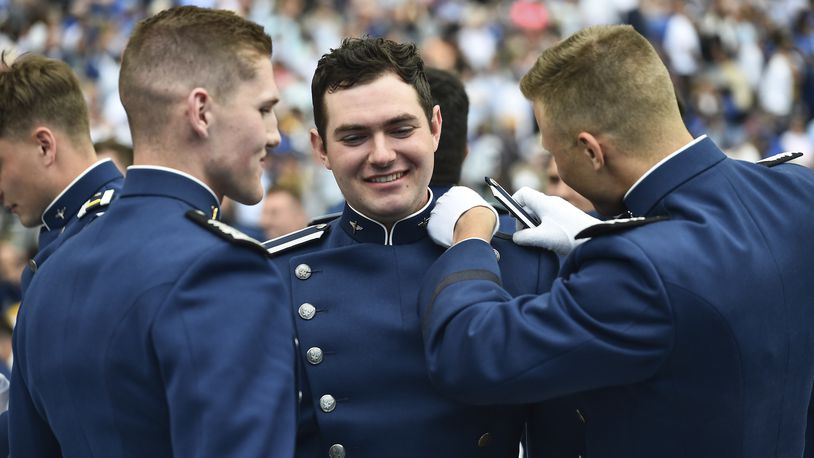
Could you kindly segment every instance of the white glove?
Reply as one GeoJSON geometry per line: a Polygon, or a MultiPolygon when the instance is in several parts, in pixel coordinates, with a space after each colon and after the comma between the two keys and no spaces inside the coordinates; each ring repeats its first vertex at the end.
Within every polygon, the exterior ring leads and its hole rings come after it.
{"type": "Polygon", "coordinates": [[[444,247],[448,247],[452,244],[455,225],[462,214],[474,207],[482,206],[491,210],[495,216],[495,224],[492,235],[498,231],[498,216],[497,211],[482,198],[478,193],[471,189],[463,186],[454,186],[438,199],[432,211],[427,227],[428,233],[435,243],[444,247]]]}
{"type": "Polygon", "coordinates": [[[587,227],[600,223],[601,221],[587,214],[559,197],[547,195],[524,186],[513,195],[515,200],[540,218],[541,222],[539,226],[518,231],[513,234],[513,241],[520,245],[535,246],[549,249],[561,255],[567,255],[577,246],[588,239],[575,240],[574,236],[587,227]]]}

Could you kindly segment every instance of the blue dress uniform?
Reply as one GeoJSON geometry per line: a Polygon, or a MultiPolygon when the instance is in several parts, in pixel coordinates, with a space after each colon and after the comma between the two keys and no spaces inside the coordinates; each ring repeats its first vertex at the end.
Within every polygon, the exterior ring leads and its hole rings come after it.
{"type": "Polygon", "coordinates": [[[814,192],[814,171],[787,163],[770,168],[726,158],[710,139],[702,137],[655,169],[627,194],[624,201],[631,213],[649,218],[620,224],[604,223],[592,228],[593,238],[571,252],[549,294],[515,297],[497,285],[502,275],[485,242],[465,241],[448,250],[430,270],[420,292],[429,370],[440,388],[463,399],[497,403],[534,401],[580,391],[587,433],[587,457],[661,457],[802,457],[807,416],[814,379],[814,263],[814,209],[810,200],[814,192]]]}
{"type": "MultiPolygon", "coordinates": [[[[123,183],[123,176],[109,158],[95,163],[69,185],[44,212],[42,217],[43,223],[38,236],[38,252],[23,271],[21,281],[21,294],[24,295],[36,271],[61,244],[80,231],[113,201],[117,198],[123,183]]],[[[0,456],[4,457],[9,455],[8,426],[8,415],[4,411],[0,416],[0,456]]]]}
{"type": "MultiPolygon", "coordinates": [[[[515,458],[527,408],[521,405],[488,407],[465,405],[441,394],[429,381],[423,354],[417,305],[419,284],[428,267],[445,251],[430,240],[425,227],[434,201],[420,211],[394,224],[390,231],[346,205],[342,216],[325,225],[311,227],[265,243],[280,271],[287,272],[290,300],[293,306],[304,375],[297,456],[341,458],[492,457],[515,458]]],[[[509,240],[497,238],[491,256],[500,255],[499,265],[506,279],[505,287],[514,292],[547,292],[558,268],[555,254],[518,247],[509,240]]]]}
{"type": "Polygon", "coordinates": [[[101,218],[64,244],[36,274],[21,312],[14,336],[14,364],[10,400],[11,453],[15,457],[278,457],[293,457],[296,422],[293,319],[282,295],[280,277],[260,245],[219,222],[200,215],[219,209],[215,195],[194,178],[164,168],[130,167],[119,201],[101,218]]]}
{"type": "Polygon", "coordinates": [[[21,289],[24,295],[36,270],[44,263],[46,259],[68,239],[80,231],[113,201],[117,197],[123,182],[123,176],[109,158],[95,164],[78,177],[51,204],[42,215],[43,224],[38,237],[38,252],[22,273],[21,289]]]}

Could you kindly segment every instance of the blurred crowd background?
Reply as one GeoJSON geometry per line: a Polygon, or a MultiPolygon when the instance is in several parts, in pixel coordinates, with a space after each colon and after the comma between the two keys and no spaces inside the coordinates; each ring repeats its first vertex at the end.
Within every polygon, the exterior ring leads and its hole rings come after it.
{"type": "MultiPolygon", "coordinates": [[[[308,130],[312,126],[310,80],[318,58],[347,36],[380,36],[419,44],[427,65],[453,71],[464,81],[470,98],[469,129],[470,153],[464,165],[461,183],[480,189],[485,175],[495,177],[511,190],[524,186],[545,189],[545,162],[529,102],[522,97],[517,83],[542,50],[586,25],[628,22],[652,41],[672,71],[688,127],[694,135],[707,134],[735,158],[753,161],[782,151],[803,151],[802,163],[814,167],[814,14],[807,0],[519,0],[513,1],[397,0],[0,0],[0,48],[15,54],[31,51],[69,62],[82,81],[91,113],[92,136],[101,154],[113,156],[124,168],[129,160],[130,134],[117,92],[119,57],[134,23],[162,9],[181,4],[230,9],[264,26],[273,39],[275,72],[283,101],[276,110],[284,142],[270,154],[266,182],[272,193],[258,206],[224,205],[225,219],[263,240],[304,225],[311,218],[335,208],[342,198],[330,174],[311,159],[308,130]]],[[[0,214],[0,300],[13,302],[20,269],[35,250],[36,231],[23,229],[10,214],[0,214]]],[[[810,196],[801,196],[801,205],[809,205],[810,196]]]]}

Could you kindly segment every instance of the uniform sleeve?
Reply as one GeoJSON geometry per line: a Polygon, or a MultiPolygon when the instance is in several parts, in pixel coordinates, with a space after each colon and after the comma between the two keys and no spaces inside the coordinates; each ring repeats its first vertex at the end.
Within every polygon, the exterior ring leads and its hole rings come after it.
{"type": "Polygon", "coordinates": [[[295,412],[294,345],[293,319],[283,293],[279,274],[263,256],[245,248],[232,245],[213,249],[188,269],[167,296],[153,326],[152,338],[166,388],[174,456],[187,457],[292,457],[296,426],[295,412]]]}
{"type": "MultiPolygon", "coordinates": [[[[5,417],[1,424],[4,429],[0,434],[8,435],[10,452],[9,456],[16,458],[49,458],[61,456],[60,448],[56,439],[47,422],[40,414],[35,405],[22,374],[25,362],[24,354],[20,354],[22,337],[21,333],[24,326],[18,326],[14,334],[14,343],[13,350],[15,363],[12,372],[9,395],[9,410],[2,415],[5,417]]],[[[19,324],[22,320],[23,311],[21,309],[19,324]]]]}
{"type": "Polygon", "coordinates": [[[432,381],[451,396],[468,403],[480,404],[537,402],[570,393],[643,380],[654,373],[665,358],[672,344],[672,319],[666,294],[657,271],[637,247],[619,237],[614,237],[614,244],[599,238],[574,253],[579,270],[556,279],[549,293],[511,297],[501,286],[500,274],[489,245],[475,241],[463,242],[449,249],[429,270],[422,285],[420,298],[426,359],[432,381]]]}

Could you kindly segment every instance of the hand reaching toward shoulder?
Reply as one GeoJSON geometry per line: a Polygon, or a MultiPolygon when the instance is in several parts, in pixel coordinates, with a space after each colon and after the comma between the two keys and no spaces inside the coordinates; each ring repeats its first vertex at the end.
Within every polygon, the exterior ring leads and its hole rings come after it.
{"type": "Polygon", "coordinates": [[[539,226],[518,231],[513,234],[513,241],[520,245],[535,246],[549,249],[561,255],[566,255],[587,239],[576,240],[574,236],[584,229],[602,221],[587,214],[569,203],[560,197],[550,196],[527,187],[523,187],[513,195],[515,200],[539,217],[542,222],[539,226]]]}
{"type": "Polygon", "coordinates": [[[466,238],[480,238],[488,242],[497,231],[497,211],[483,199],[478,193],[471,189],[463,186],[455,186],[439,197],[432,211],[427,230],[434,242],[441,246],[448,247],[466,238]]]}

